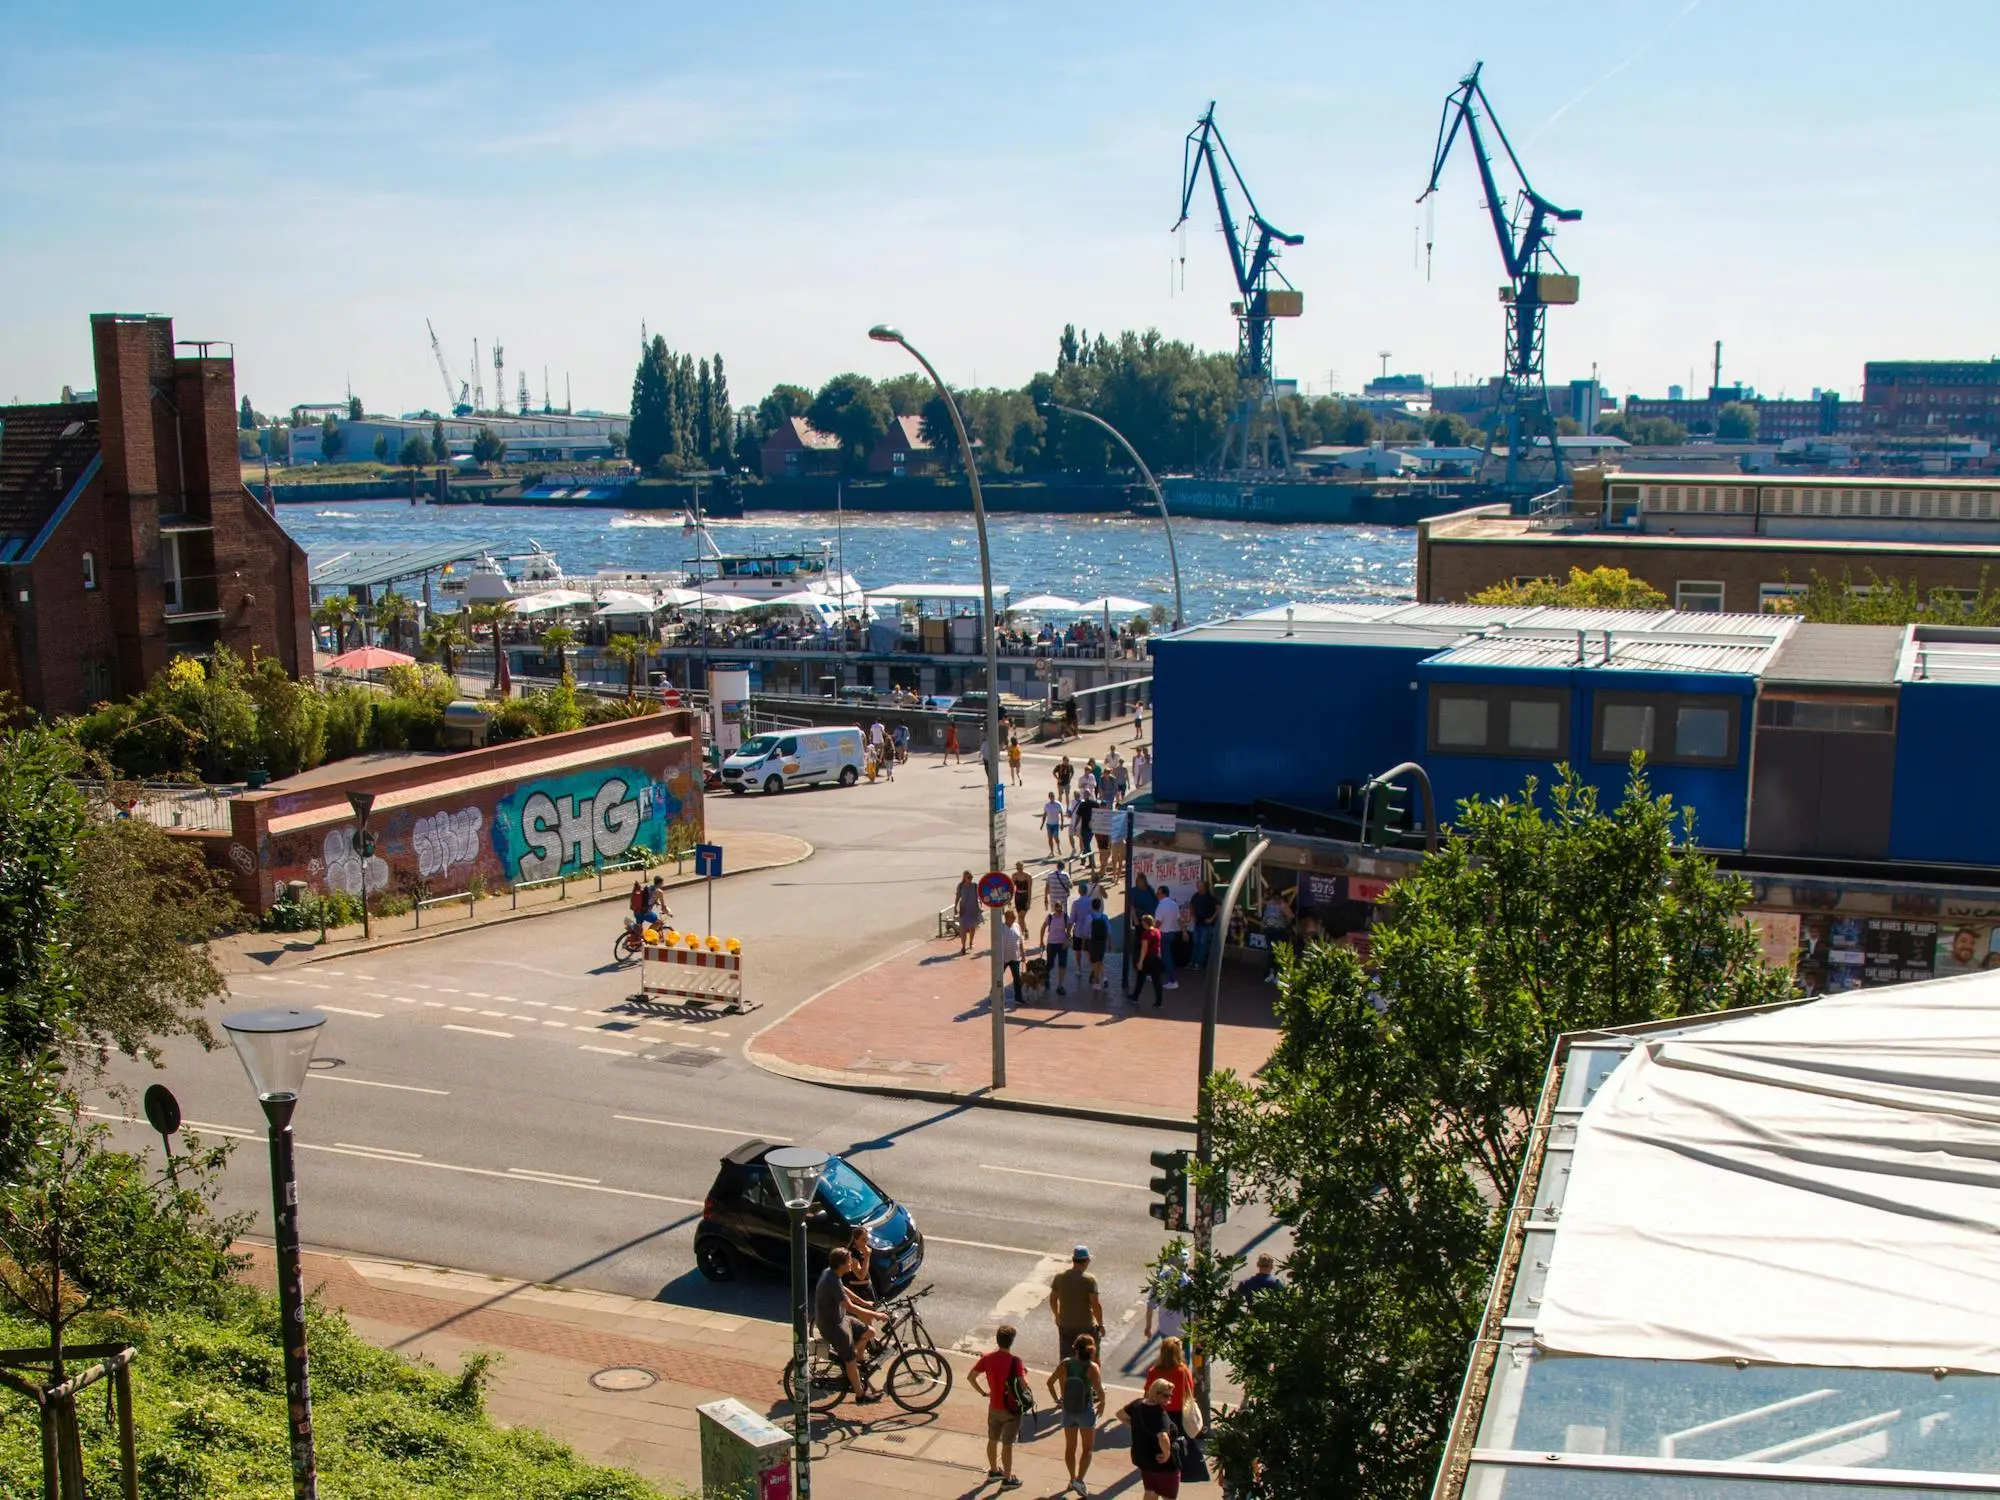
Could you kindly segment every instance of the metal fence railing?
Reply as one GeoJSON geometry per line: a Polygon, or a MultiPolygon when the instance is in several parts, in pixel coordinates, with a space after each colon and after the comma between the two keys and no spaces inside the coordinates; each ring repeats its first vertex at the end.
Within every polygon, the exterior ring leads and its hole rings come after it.
{"type": "Polygon", "coordinates": [[[1074,694],[1079,725],[1088,726],[1127,716],[1150,703],[1153,679],[1150,675],[1080,690],[1074,694]]]}
{"type": "Polygon", "coordinates": [[[178,783],[112,782],[80,779],[78,786],[93,800],[103,799],[135,819],[142,819],[164,829],[192,831],[228,831],[231,827],[230,800],[245,789],[242,785],[194,785],[178,783]]]}

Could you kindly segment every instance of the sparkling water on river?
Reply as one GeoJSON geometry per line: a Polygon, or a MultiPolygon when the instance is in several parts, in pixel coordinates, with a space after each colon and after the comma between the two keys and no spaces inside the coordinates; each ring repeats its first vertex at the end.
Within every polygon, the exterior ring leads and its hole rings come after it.
{"type": "MultiPolygon", "coordinates": [[[[279,518],[316,564],[352,547],[419,547],[461,541],[470,553],[484,545],[497,555],[528,552],[531,539],[552,551],[567,574],[588,575],[603,569],[681,570],[694,552],[677,516],[580,509],[410,505],[403,501],[280,505],[279,518]]],[[[1174,524],[1188,620],[1199,621],[1297,601],[1398,602],[1413,597],[1415,528],[1342,525],[1274,525],[1192,518],[1174,524]]],[[[1172,585],[1164,533],[1158,519],[1096,514],[1079,516],[999,515],[989,517],[995,584],[1011,584],[1015,598],[1050,592],[1081,600],[1112,593],[1172,605],[1172,585]]],[[[838,558],[865,589],[900,583],[978,582],[980,560],[970,515],[790,512],[708,523],[710,534],[724,553],[784,551],[825,541],[838,546],[838,558]]]]}

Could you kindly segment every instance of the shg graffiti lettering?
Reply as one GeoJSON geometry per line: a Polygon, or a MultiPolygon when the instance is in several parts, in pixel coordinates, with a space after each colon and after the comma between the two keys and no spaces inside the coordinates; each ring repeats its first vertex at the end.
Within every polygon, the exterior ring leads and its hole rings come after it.
{"type": "Polygon", "coordinates": [[[600,857],[608,861],[620,857],[631,846],[639,830],[642,814],[639,798],[629,795],[626,781],[608,776],[592,796],[576,796],[535,791],[522,802],[520,836],[524,851],[517,862],[520,878],[541,879],[555,876],[571,865],[588,866],[600,857]]]}

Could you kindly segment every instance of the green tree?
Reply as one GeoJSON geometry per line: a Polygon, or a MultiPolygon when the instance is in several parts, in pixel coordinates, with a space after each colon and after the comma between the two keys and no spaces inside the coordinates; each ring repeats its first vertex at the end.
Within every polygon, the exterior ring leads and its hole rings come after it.
{"type": "Polygon", "coordinates": [[[558,623],[547,628],[542,634],[541,644],[545,652],[553,652],[555,657],[555,676],[559,679],[569,674],[566,651],[577,642],[577,635],[574,629],[567,625],[558,623]]]}
{"type": "Polygon", "coordinates": [[[1717,414],[1714,433],[1720,441],[1754,441],[1757,435],[1760,415],[1757,405],[1741,402],[1731,402],[1723,405],[1717,414]]]}
{"type": "MultiPolygon", "coordinates": [[[[939,454],[941,461],[947,469],[959,466],[962,460],[949,406],[944,396],[934,391],[920,408],[920,433],[924,441],[939,454]]],[[[966,414],[961,410],[961,419],[966,414]]]]}
{"type": "Polygon", "coordinates": [[[627,435],[625,431],[614,427],[609,433],[607,440],[614,456],[623,458],[627,452],[627,435]]]}
{"type": "Polygon", "coordinates": [[[257,726],[256,751],[258,761],[276,776],[288,776],[322,763],[326,759],[328,700],[309,682],[301,682],[291,677],[276,658],[260,658],[243,685],[253,701],[257,726]]]}
{"type": "Polygon", "coordinates": [[[714,452],[716,435],[713,380],[709,360],[704,358],[699,361],[696,385],[696,410],[694,414],[693,449],[705,466],[714,452]]]}
{"type": "MultiPolygon", "coordinates": [[[[257,425],[256,415],[249,397],[245,395],[240,399],[238,421],[240,430],[254,430],[257,425]]],[[[65,402],[69,399],[67,392],[69,388],[65,387],[65,402]]]]}
{"type": "Polygon", "coordinates": [[[887,402],[893,415],[920,415],[927,403],[934,399],[935,388],[927,376],[918,371],[904,371],[879,382],[878,388],[887,402]]]}
{"type": "Polygon", "coordinates": [[[705,464],[714,467],[723,467],[728,463],[734,442],[734,415],[722,355],[718,352],[711,358],[710,417],[711,441],[703,456],[705,464]]]}
{"type": "Polygon", "coordinates": [[[376,436],[373,446],[374,457],[378,463],[388,463],[389,441],[387,433],[381,433],[376,436]]]}
{"type": "Polygon", "coordinates": [[[329,461],[337,460],[345,447],[346,435],[330,413],[321,423],[321,454],[329,461]]]}
{"type": "Polygon", "coordinates": [[[813,402],[813,393],[804,387],[780,383],[759,403],[756,413],[756,431],[759,438],[767,437],[793,417],[806,416],[813,402]]]}
{"type": "Polygon", "coordinates": [[[504,440],[500,439],[489,426],[481,425],[475,436],[471,452],[475,462],[483,466],[499,462],[504,456],[507,446],[504,440]]]}
{"type": "Polygon", "coordinates": [[[624,666],[626,674],[626,696],[629,700],[636,695],[639,674],[642,664],[650,659],[650,648],[648,642],[639,637],[627,634],[616,634],[611,636],[604,648],[604,655],[624,666]]]}
{"type": "Polygon", "coordinates": [[[334,655],[342,654],[346,649],[346,633],[348,624],[356,618],[355,602],[350,594],[340,592],[328,594],[314,607],[311,618],[314,625],[334,632],[334,655]]]}
{"type": "Polygon", "coordinates": [[[417,613],[415,603],[404,595],[391,591],[385,591],[374,600],[372,607],[372,621],[380,636],[380,643],[393,650],[400,650],[406,629],[413,626],[417,613]]]}
{"type": "Polygon", "coordinates": [[[485,631],[493,649],[492,688],[495,696],[502,696],[503,651],[502,646],[503,626],[514,617],[501,603],[477,603],[469,606],[464,612],[467,617],[466,623],[472,633],[485,631]]]}
{"type": "Polygon", "coordinates": [[[635,374],[631,402],[631,422],[627,433],[626,450],[632,462],[643,471],[653,472],[673,449],[672,377],[674,360],[662,336],[657,336],[644,348],[635,374]]]}
{"type": "Polygon", "coordinates": [[[1885,625],[1934,624],[1985,626],[2000,624],[2000,592],[1992,585],[1988,570],[1982,568],[1976,588],[1966,593],[1943,585],[1924,591],[1912,577],[1882,577],[1870,569],[1865,585],[1857,585],[1845,571],[1837,581],[1814,572],[1803,596],[1786,602],[1787,609],[1812,622],[1885,625]]]}
{"type": "Polygon", "coordinates": [[[891,414],[888,402],[870,378],[849,371],[832,377],[819,391],[805,414],[812,427],[841,441],[844,464],[851,470],[858,470],[877,442],[886,434],[891,414]]]}
{"type": "Polygon", "coordinates": [[[1602,566],[1588,571],[1573,565],[1568,580],[1560,583],[1550,577],[1494,584],[1469,596],[1468,603],[1509,607],[1546,606],[1591,609],[1661,610],[1669,606],[1666,594],[1643,580],[1635,578],[1625,569],[1602,566]]]}
{"type": "Polygon", "coordinates": [[[347,416],[349,421],[358,422],[364,419],[364,410],[362,400],[350,392],[347,399],[347,416]]]}
{"type": "Polygon", "coordinates": [[[1340,1493],[1389,1500],[1424,1495],[1434,1475],[1504,1219],[1517,1183],[1549,1057],[1559,1034],[1781,1000],[1793,993],[1789,974],[1764,964],[1756,935],[1740,918],[1751,890],[1696,849],[1691,814],[1654,795],[1636,761],[1621,802],[1610,811],[1566,766],[1546,790],[1530,779],[1519,798],[1464,802],[1442,848],[1396,886],[1372,934],[1372,976],[1347,952],[1324,945],[1280,957],[1279,1046],[1254,1081],[1222,1074],[1208,1092],[1220,1168],[1239,1199],[1261,1198],[1293,1234],[1288,1291],[1248,1306],[1220,1301],[1209,1309],[1215,1353],[1239,1373],[1246,1400],[1217,1426],[1216,1452],[1240,1473],[1254,1454],[1265,1464],[1266,1493],[1281,1500],[1340,1493]]]}
{"type": "Polygon", "coordinates": [[[422,434],[411,434],[403,443],[398,454],[398,463],[406,468],[419,468],[431,462],[433,454],[431,443],[422,434]]]}
{"type": "Polygon", "coordinates": [[[433,457],[438,464],[448,463],[450,457],[447,439],[441,418],[435,418],[433,424],[430,447],[433,457]]]}

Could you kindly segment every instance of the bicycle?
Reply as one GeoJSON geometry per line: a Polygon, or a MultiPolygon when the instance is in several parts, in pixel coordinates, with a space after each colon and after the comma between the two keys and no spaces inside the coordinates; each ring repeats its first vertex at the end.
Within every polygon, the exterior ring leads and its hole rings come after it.
{"type": "MultiPolygon", "coordinates": [[[[880,1327],[871,1356],[860,1363],[864,1383],[882,1365],[886,1352],[895,1351],[887,1363],[886,1388],[889,1398],[906,1411],[917,1413],[932,1411],[948,1397],[955,1377],[951,1365],[937,1350],[921,1318],[917,1303],[933,1289],[928,1285],[919,1292],[885,1302],[889,1316],[880,1327]]],[[[832,1410],[849,1393],[845,1372],[825,1339],[815,1333],[809,1344],[809,1372],[811,1384],[811,1410],[822,1413],[832,1410]]],[[[797,1407],[796,1364],[787,1362],[782,1383],[788,1401],[797,1407]]]]}
{"type": "MultiPolygon", "coordinates": [[[[653,926],[657,929],[664,923],[651,920],[629,919],[614,940],[612,962],[616,965],[623,965],[641,957],[645,947],[644,933],[647,926],[653,926]]],[[[672,917],[669,911],[665,917],[672,917]]]]}

